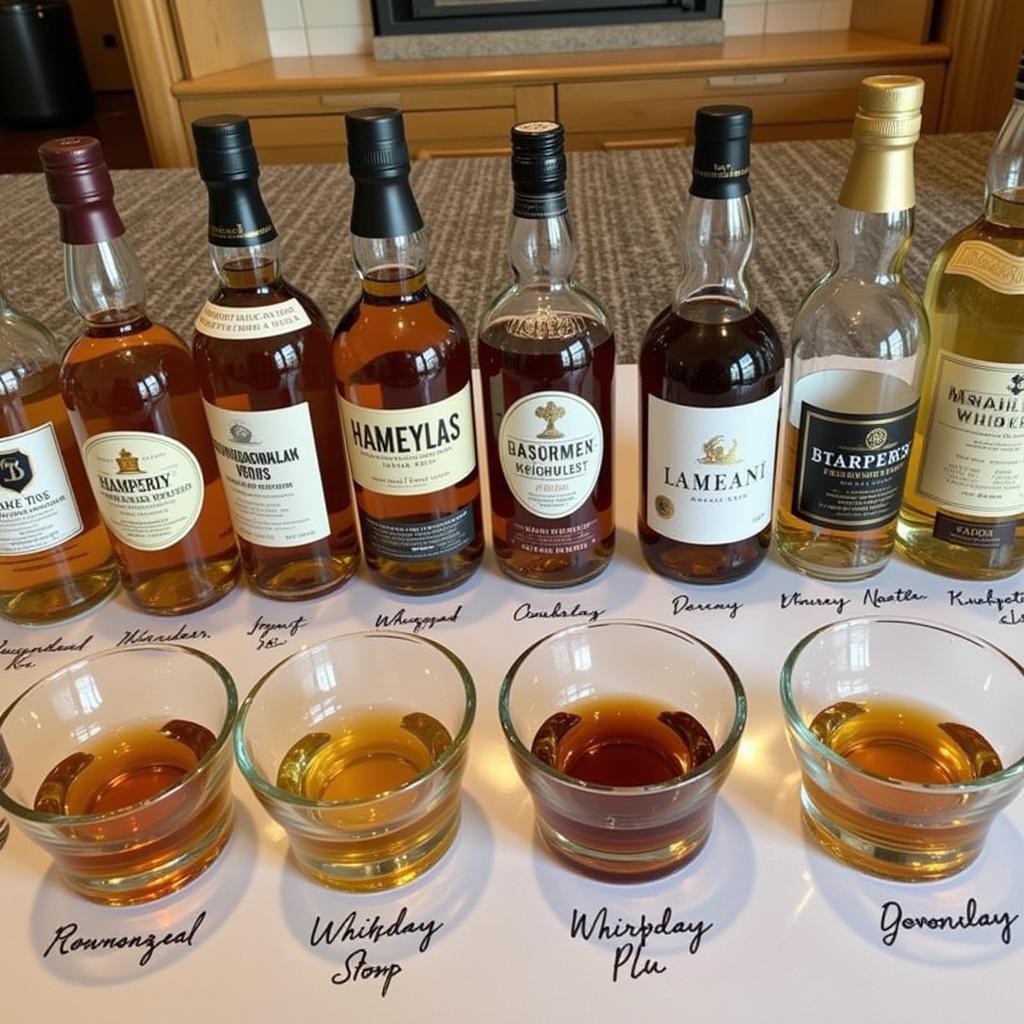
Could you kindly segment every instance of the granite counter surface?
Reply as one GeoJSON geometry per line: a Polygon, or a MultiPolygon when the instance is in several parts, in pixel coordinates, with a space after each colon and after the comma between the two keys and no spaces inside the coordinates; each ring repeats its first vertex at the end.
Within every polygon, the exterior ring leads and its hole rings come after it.
{"type": "MultiPolygon", "coordinates": [[[[580,253],[576,276],[612,310],[622,362],[633,362],[648,322],[670,299],[680,273],[679,212],[689,182],[690,149],[569,153],[569,197],[580,253]]],[[[759,300],[785,337],[803,294],[830,261],[830,218],[853,145],[847,139],[758,144],[753,147],[751,177],[758,230],[752,277],[759,300]]],[[[412,181],[430,233],[432,287],[459,311],[472,334],[489,300],[507,281],[505,241],[511,198],[506,158],[429,160],[413,166],[412,181]]],[[[188,338],[195,313],[215,284],[205,239],[206,192],[194,169],[114,171],[117,204],[148,276],[150,315],[188,338]]],[[[356,295],[357,286],[349,252],[347,225],[352,193],[347,171],[338,165],[277,165],[264,168],[261,186],[280,235],[286,276],[320,303],[332,325],[356,295]]],[[[56,218],[40,174],[0,176],[0,267],[13,302],[46,322],[62,342],[73,338],[77,322],[65,296],[56,218]]],[[[942,242],[980,213],[991,134],[927,136],[919,144],[916,163],[918,194],[917,230],[907,265],[911,283],[920,288],[931,257],[942,242]]]]}

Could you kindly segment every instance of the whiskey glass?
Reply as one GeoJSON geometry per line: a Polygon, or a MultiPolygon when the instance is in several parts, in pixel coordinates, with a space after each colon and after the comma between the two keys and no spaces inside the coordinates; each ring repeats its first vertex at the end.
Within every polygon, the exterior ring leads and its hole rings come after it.
{"type": "MultiPolygon", "coordinates": [[[[476,695],[472,678],[463,663],[439,643],[412,634],[375,630],[342,635],[308,647],[285,659],[262,677],[242,705],[235,728],[235,754],[242,773],[267,812],[286,832],[298,867],[320,884],[353,892],[391,889],[419,877],[437,862],[453,843],[461,821],[461,781],[467,758],[469,733],[475,715],[476,695]],[[425,767],[397,786],[354,799],[326,799],[279,785],[282,763],[310,739],[316,757],[316,743],[350,736],[359,745],[366,715],[402,715],[403,728],[410,712],[446,730],[447,742],[425,767]]],[[[358,753],[364,765],[375,754],[358,753]]]]}
{"type": "Polygon", "coordinates": [[[59,874],[73,890],[90,900],[115,907],[151,901],[181,888],[213,864],[228,840],[233,822],[229,736],[238,704],[233,680],[221,664],[202,652],[181,646],[154,644],[93,654],[52,672],[16,699],[0,717],[0,743],[8,749],[11,771],[7,781],[0,780],[0,807],[20,830],[52,856],[59,874]],[[189,740],[199,732],[209,740],[201,756],[164,790],[110,810],[77,814],[48,813],[34,809],[42,782],[63,779],[68,791],[106,756],[112,756],[113,766],[104,770],[108,788],[118,781],[114,772],[163,768],[159,761],[129,763],[124,738],[151,726],[153,734],[169,729],[189,740]]]}
{"type": "Polygon", "coordinates": [[[706,843],[712,827],[715,799],[732,766],[746,721],[747,698],[736,672],[720,654],[698,638],[668,626],[630,620],[610,620],[562,629],[532,645],[515,661],[504,678],[499,697],[499,715],[514,765],[533,800],[539,836],[557,856],[585,873],[609,881],[643,881],[671,873],[696,856],[706,843]],[[650,785],[612,786],[580,781],[550,766],[530,750],[536,732],[556,712],[569,712],[582,701],[601,698],[640,698],[668,709],[686,712],[697,718],[714,743],[714,753],[688,774],[650,785]]]}
{"type": "Polygon", "coordinates": [[[1018,795],[1024,783],[1024,667],[989,642],[941,625],[921,620],[867,617],[830,624],[811,633],[798,643],[783,665],[781,691],[788,741],[802,772],[801,802],[804,822],[811,836],[832,856],[864,872],[899,881],[922,881],[944,878],[964,869],[979,855],[996,814],[1018,795]],[[910,782],[865,770],[823,743],[809,725],[821,711],[839,703],[860,701],[928,709],[980,735],[998,755],[1003,769],[968,781],[944,783],[910,782]]]}

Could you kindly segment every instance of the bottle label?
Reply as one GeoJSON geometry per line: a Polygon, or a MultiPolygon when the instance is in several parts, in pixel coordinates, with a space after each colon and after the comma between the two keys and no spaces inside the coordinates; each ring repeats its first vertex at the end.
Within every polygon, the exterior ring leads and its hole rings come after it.
{"type": "Polygon", "coordinates": [[[957,248],[945,269],[945,274],[958,274],[970,277],[990,289],[1009,295],[1024,295],[1024,256],[1015,256],[990,243],[975,239],[962,242],[957,248]]]}
{"type": "Polygon", "coordinates": [[[506,481],[516,500],[524,509],[543,519],[561,519],[579,510],[591,496],[597,483],[604,450],[603,428],[599,415],[587,401],[564,391],[539,391],[515,401],[506,411],[501,421],[498,438],[501,468],[506,481]]]}
{"type": "Polygon", "coordinates": [[[246,339],[272,337],[295,332],[311,325],[311,321],[305,309],[298,300],[293,298],[283,302],[263,306],[231,307],[206,302],[197,316],[194,324],[196,331],[210,337],[225,339],[246,339]]]}
{"type": "Polygon", "coordinates": [[[126,546],[145,551],[159,551],[181,541],[194,527],[200,516],[205,492],[202,469],[194,454],[177,439],[147,432],[113,431],[98,434],[86,440],[82,448],[83,460],[100,512],[109,531],[126,546]]]}
{"type": "Polygon", "coordinates": [[[312,543],[329,536],[330,528],[308,403],[304,402],[287,408],[261,411],[232,411],[203,401],[233,524],[238,535],[250,543],[275,548],[294,547],[312,543]]]}
{"type": "Polygon", "coordinates": [[[476,458],[471,387],[468,382],[458,393],[438,402],[413,408],[386,410],[360,406],[339,397],[352,478],[361,486],[376,493],[398,496],[412,496],[433,493],[455,485],[471,474],[476,466],[476,458]]]}
{"type": "Polygon", "coordinates": [[[917,407],[917,399],[893,409],[889,405],[894,396],[903,401],[914,396],[909,385],[895,377],[873,372],[833,370],[809,374],[795,384],[792,408],[797,415],[795,466],[791,511],[799,519],[821,527],[851,531],[866,531],[887,525],[896,517],[900,506],[912,443],[917,407]]]}
{"type": "Polygon", "coordinates": [[[648,440],[647,523],[661,535],[680,542],[705,545],[734,543],[760,533],[771,521],[781,390],[777,389],[771,395],[747,404],[715,408],[706,408],[678,405],[648,394],[648,440]]]}
{"type": "Polygon", "coordinates": [[[48,550],[61,545],[82,532],[83,525],[53,425],[48,423],[36,428],[0,439],[0,556],[24,556],[48,550]]]}
{"type": "Polygon", "coordinates": [[[939,511],[936,516],[932,535],[937,539],[963,547],[975,549],[994,550],[1012,546],[1016,539],[1016,531],[1020,524],[1019,520],[1012,520],[982,523],[960,519],[939,511]]]}
{"type": "Polygon", "coordinates": [[[381,558],[403,562],[423,562],[444,558],[458,553],[471,544],[476,535],[476,531],[472,505],[467,505],[449,515],[423,522],[410,522],[377,518],[365,513],[361,515],[362,540],[367,552],[381,558]]]}
{"type": "Polygon", "coordinates": [[[924,427],[924,444],[917,487],[918,492],[946,510],[988,517],[1014,517],[1024,515],[1024,365],[981,361],[950,352],[940,352],[928,417],[924,427]]]}
{"type": "Polygon", "coordinates": [[[588,552],[601,541],[600,522],[596,517],[581,523],[558,526],[553,525],[547,526],[513,521],[508,524],[507,542],[514,549],[531,554],[548,555],[565,555],[588,552]]]}

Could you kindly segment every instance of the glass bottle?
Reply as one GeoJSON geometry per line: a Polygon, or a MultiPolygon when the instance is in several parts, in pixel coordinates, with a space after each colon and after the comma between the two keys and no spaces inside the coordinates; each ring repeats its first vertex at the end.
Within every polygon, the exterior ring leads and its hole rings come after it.
{"type": "Polygon", "coordinates": [[[97,139],[76,137],[47,141],[39,150],[52,201],[58,208],[67,287],[71,303],[83,320],[83,330],[65,352],[61,367],[61,389],[100,513],[109,531],[126,593],[142,610],[159,614],[184,614],[214,603],[233,587],[239,571],[238,554],[189,350],[177,335],[145,314],[145,278],[113,204],[113,186],[97,139]]]}
{"type": "Polygon", "coordinates": [[[232,115],[213,115],[192,122],[198,167],[209,193],[209,242],[219,285],[196,319],[192,349],[209,426],[244,566],[254,588],[268,597],[286,600],[311,597],[333,590],[350,578],[358,564],[358,548],[332,366],[330,329],[317,304],[282,278],[277,235],[258,187],[259,167],[247,119],[232,115]]]}
{"type": "Polygon", "coordinates": [[[931,330],[924,385],[906,491],[897,526],[897,548],[932,571],[965,579],[998,579],[1012,574],[1024,567],[1024,61],[1022,57],[1013,103],[996,141],[987,168],[983,216],[948,240],[937,253],[929,271],[924,299],[931,330]]]}
{"type": "Polygon", "coordinates": [[[454,310],[429,290],[426,278],[427,247],[423,223],[408,181],[409,161],[401,113],[393,108],[372,108],[346,114],[349,166],[355,185],[351,224],[353,255],[362,286],[361,296],[343,316],[334,335],[334,367],[366,561],[371,574],[383,586],[402,593],[423,594],[448,590],[466,580],[480,564],[484,543],[473,417],[470,348],[465,328],[454,310]]]}
{"type": "Polygon", "coordinates": [[[24,625],[43,625],[58,622],[89,609],[111,594],[118,583],[118,572],[106,530],[101,522],[60,392],[60,350],[55,338],[42,323],[14,309],[0,281],[0,616],[24,625]]]}
{"type": "Polygon", "coordinates": [[[881,571],[891,556],[899,507],[911,449],[928,327],[921,301],[903,277],[903,265],[912,240],[914,205],[913,152],[920,130],[924,82],[910,76],[875,76],[862,81],[853,132],[855,147],[833,222],[833,264],[806,296],[794,320],[782,492],[776,520],[776,539],[781,556],[802,573],[829,580],[860,580],[881,571]]]}
{"type": "Polygon", "coordinates": [[[607,312],[572,276],[576,250],[565,193],[564,129],[554,122],[532,122],[512,128],[512,171],[515,194],[508,252],[514,281],[493,300],[480,325],[479,350],[493,535],[499,565],[511,577],[540,587],[562,587],[590,579],[605,569],[613,554],[615,533],[612,484],[614,340],[607,312]]]}
{"type": "Polygon", "coordinates": [[[754,220],[749,194],[749,158],[752,111],[743,106],[719,105],[697,110],[692,182],[683,212],[682,231],[684,274],[674,299],[649,326],[640,351],[641,458],[639,536],[647,565],[662,575],[692,583],[724,583],[746,576],[762,562],[769,546],[784,353],[775,327],[757,305],[747,270],[754,243],[754,220]]]}

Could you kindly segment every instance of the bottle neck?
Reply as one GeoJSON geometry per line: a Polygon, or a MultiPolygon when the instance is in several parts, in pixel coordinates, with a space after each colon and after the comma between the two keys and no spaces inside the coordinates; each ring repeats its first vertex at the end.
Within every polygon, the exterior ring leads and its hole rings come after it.
{"type": "Polygon", "coordinates": [[[1024,100],[1015,99],[997,137],[987,165],[986,179],[985,218],[991,222],[1013,227],[1024,227],[1024,100]]]}
{"type": "Polygon", "coordinates": [[[508,255],[514,281],[521,286],[544,286],[554,291],[570,284],[577,254],[575,240],[568,214],[562,213],[551,217],[531,218],[513,215],[509,230],[508,255]]]}
{"type": "Polygon", "coordinates": [[[210,255],[215,270],[221,282],[226,288],[234,290],[255,290],[273,285],[281,276],[280,265],[279,244],[276,238],[263,244],[241,247],[210,244],[210,255]]]}
{"type": "Polygon", "coordinates": [[[64,263],[67,288],[72,306],[88,325],[106,327],[127,325],[144,318],[146,295],[144,272],[134,251],[123,234],[115,238],[88,244],[66,244],[64,248],[64,263]]]}
{"type": "Polygon", "coordinates": [[[685,203],[682,222],[683,278],[676,292],[674,307],[679,316],[698,322],[722,320],[723,308],[733,310],[728,319],[739,319],[753,311],[756,301],[748,275],[748,265],[754,242],[754,220],[749,194],[723,199],[713,199],[690,195],[685,203]]]}
{"type": "Polygon", "coordinates": [[[364,298],[369,301],[382,303],[418,301],[426,296],[427,241],[425,231],[421,229],[408,234],[382,238],[369,238],[352,234],[352,247],[355,266],[361,281],[364,298]]]}

